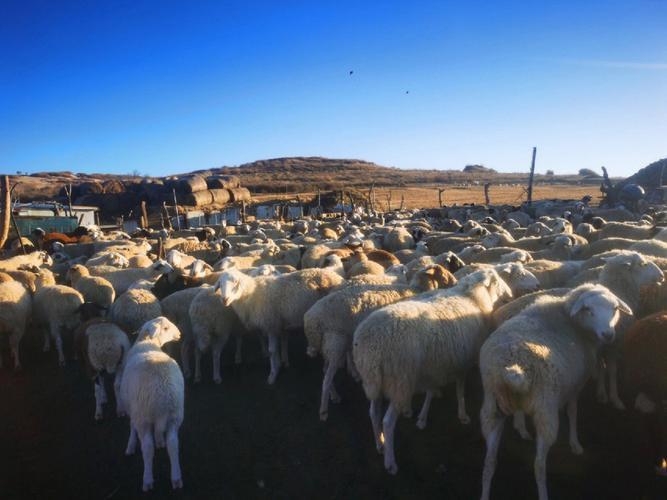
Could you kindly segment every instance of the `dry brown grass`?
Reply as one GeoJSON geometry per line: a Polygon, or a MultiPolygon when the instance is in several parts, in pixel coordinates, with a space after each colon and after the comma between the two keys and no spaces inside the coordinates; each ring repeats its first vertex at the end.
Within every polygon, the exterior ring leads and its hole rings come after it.
{"type": "MultiPolygon", "coordinates": [[[[429,186],[414,186],[376,189],[375,197],[378,210],[388,210],[388,196],[391,191],[391,209],[399,208],[403,195],[405,208],[433,208],[439,206],[438,189],[434,184],[429,186]]],[[[554,199],[580,199],[586,195],[594,196],[594,203],[598,203],[600,195],[599,190],[596,186],[577,186],[562,184],[540,185],[534,187],[533,200],[554,199]]],[[[484,186],[457,187],[447,186],[443,194],[443,204],[448,205],[470,203],[484,203],[484,186]]],[[[524,186],[490,186],[490,203],[518,205],[526,199],[524,186]]],[[[315,192],[278,194],[270,193],[253,195],[253,201],[260,202],[279,199],[292,200],[297,196],[305,202],[314,198],[315,192]]]]}

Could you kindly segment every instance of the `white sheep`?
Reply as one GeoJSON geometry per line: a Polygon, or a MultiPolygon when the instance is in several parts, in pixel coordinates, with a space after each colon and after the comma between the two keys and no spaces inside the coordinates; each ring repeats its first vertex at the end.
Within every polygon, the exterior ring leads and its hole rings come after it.
{"type": "Polygon", "coordinates": [[[391,252],[408,249],[411,249],[415,247],[415,241],[411,233],[407,229],[397,226],[385,234],[383,242],[383,248],[391,252]]]}
{"type": "Polygon", "coordinates": [[[162,315],[162,309],[159,300],[150,291],[143,289],[131,289],[120,295],[113,304],[109,312],[109,318],[128,334],[134,334],[146,322],[162,315]]]}
{"type": "Polygon", "coordinates": [[[116,411],[118,416],[122,416],[124,412],[119,392],[122,368],[124,360],[130,348],[130,343],[126,333],[113,323],[102,321],[97,321],[87,326],[78,340],[80,354],[85,364],[86,370],[90,378],[93,382],[95,399],[95,420],[103,419],[103,404],[108,401],[104,384],[103,371],[114,376],[114,389],[116,400],[116,411]]]}
{"type": "Polygon", "coordinates": [[[53,338],[57,349],[59,362],[61,366],[65,365],[62,336],[63,330],[76,328],[79,322],[78,310],[84,302],[83,296],[75,289],[62,285],[49,285],[36,290],[34,297],[34,317],[37,324],[49,328],[49,333],[44,335],[44,351],[48,351],[50,347],[50,339],[53,338]]]}
{"type": "Polygon", "coordinates": [[[186,379],[190,378],[191,374],[190,362],[193,354],[194,341],[189,311],[191,303],[201,290],[200,286],[181,290],[170,294],[159,302],[163,315],[175,324],[181,333],[180,357],[183,373],[186,379]]]}
{"type": "Polygon", "coordinates": [[[327,294],[329,290],[341,284],[343,280],[339,274],[326,269],[309,269],[276,276],[250,277],[235,269],[231,269],[221,275],[216,285],[221,291],[221,300],[224,306],[232,306],[238,315],[243,325],[249,330],[258,330],[268,338],[271,367],[268,383],[274,384],[280,368],[281,355],[278,351],[278,343],[280,338],[282,350],[282,362],[288,367],[287,328],[303,328],[303,314],[320,298],[327,294]]]}
{"type": "Polygon", "coordinates": [[[245,330],[241,324],[236,313],[232,307],[225,307],[220,305],[220,298],[212,287],[202,287],[191,303],[189,309],[189,315],[195,349],[195,382],[199,382],[201,378],[201,355],[211,346],[213,366],[213,379],[216,384],[221,383],[220,368],[220,357],[223,349],[232,333],[236,332],[236,348],[235,363],[241,364],[241,356],[242,340],[245,330]]]}
{"type": "Polygon", "coordinates": [[[395,474],[398,470],[394,454],[394,430],[399,414],[411,412],[412,397],[418,390],[427,391],[427,400],[422,410],[423,415],[428,412],[429,394],[437,391],[452,379],[456,380],[459,420],[464,423],[470,422],[464,404],[464,382],[466,372],[476,363],[480,346],[489,333],[487,322],[496,302],[511,295],[510,289],[493,269],[485,269],[465,277],[454,287],[448,290],[431,292],[381,308],[366,318],[355,331],[353,343],[353,360],[362,380],[365,393],[370,402],[370,413],[377,449],[382,450],[384,439],[384,466],[390,473],[395,474]],[[382,433],[380,427],[383,397],[389,399],[389,406],[382,421],[382,433]]]}
{"type": "Polygon", "coordinates": [[[115,292],[111,283],[104,278],[97,276],[90,276],[89,271],[84,265],[73,265],[68,271],[67,276],[71,283],[72,287],[82,294],[86,302],[92,302],[106,309],[110,308],[115,299],[115,292]]]}
{"type": "Polygon", "coordinates": [[[308,342],[307,353],[311,358],[321,353],[323,357],[325,370],[322,387],[320,410],[320,420],[326,420],[328,416],[328,404],[330,397],[334,402],[339,400],[333,381],[336,372],[347,361],[350,372],[356,374],[351,361],[352,336],[357,326],[369,315],[378,308],[418,294],[438,288],[449,288],[455,284],[456,280],[452,274],[441,266],[435,265],[416,273],[410,285],[353,285],[344,287],[317,301],[304,315],[304,332],[308,342]]]}
{"type": "Polygon", "coordinates": [[[156,280],[160,275],[174,271],[173,267],[164,260],[158,260],[148,267],[144,268],[135,268],[121,269],[93,267],[89,268],[91,276],[100,276],[108,280],[113,286],[117,296],[123,294],[135,282],[141,280],[156,280]]]}
{"type": "Polygon", "coordinates": [[[509,263],[497,264],[493,266],[488,264],[471,264],[457,271],[454,275],[456,278],[460,279],[482,269],[494,268],[509,287],[512,292],[512,297],[520,297],[540,289],[540,283],[534,274],[527,270],[522,263],[513,262],[509,263]]]}
{"type": "Polygon", "coordinates": [[[106,266],[110,266],[118,268],[125,268],[129,267],[129,259],[117,252],[101,252],[94,255],[87,260],[85,264],[87,267],[106,266]]]}
{"type": "Polygon", "coordinates": [[[37,252],[33,252],[25,255],[20,255],[0,260],[0,270],[4,271],[7,270],[11,271],[20,269],[24,266],[34,266],[38,267],[45,266],[49,266],[53,265],[53,261],[46,251],[41,251],[37,252]]]}
{"type": "Polygon", "coordinates": [[[147,491],[153,489],[153,460],[155,448],[161,448],[166,446],[171,464],[171,482],[174,489],[182,488],[183,484],[179,459],[178,432],[184,417],[184,379],[177,363],[162,351],[163,344],[180,339],[180,333],[177,327],[164,317],[158,317],[144,324],[139,332],[137,340],[128,353],[122,375],[120,390],[122,404],[130,419],[130,435],[125,455],[132,455],[135,451],[138,437],[140,441],[144,465],[143,482],[143,490],[147,491]]]}
{"type": "MultiPolygon", "coordinates": [[[[20,341],[24,334],[28,320],[32,312],[32,296],[26,287],[17,281],[0,282],[0,333],[7,333],[9,337],[9,344],[15,370],[21,369],[19,353],[19,347],[20,341]]],[[[0,352],[0,368],[2,365],[2,356],[0,352]]]]}
{"type": "Polygon", "coordinates": [[[544,289],[554,288],[562,286],[570,279],[580,271],[583,262],[573,261],[560,261],[544,260],[540,259],[525,264],[525,268],[531,272],[538,280],[544,289]]]}
{"type": "Polygon", "coordinates": [[[489,499],[491,482],[496,464],[496,458],[505,417],[518,412],[525,412],[533,417],[537,435],[536,443],[535,474],[540,500],[547,500],[546,479],[546,460],[549,449],[558,436],[558,410],[567,404],[570,430],[570,446],[576,455],[583,451],[578,439],[576,424],[578,394],[594,370],[596,362],[596,349],[599,344],[613,340],[620,311],[631,314],[629,307],[601,285],[585,285],[574,290],[563,298],[545,297],[532,307],[506,322],[487,339],[480,351],[480,366],[484,391],[484,400],[481,412],[482,431],[487,442],[487,449],[482,480],[482,500],[489,499]]]}

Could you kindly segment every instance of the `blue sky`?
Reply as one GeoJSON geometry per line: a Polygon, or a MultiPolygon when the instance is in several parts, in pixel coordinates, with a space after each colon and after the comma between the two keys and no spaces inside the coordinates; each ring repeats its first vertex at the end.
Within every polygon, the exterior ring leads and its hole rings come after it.
{"type": "Polygon", "coordinates": [[[667,0],[544,1],[334,2],[277,0],[264,2],[4,1],[0,5],[0,172],[64,170],[162,175],[281,156],[311,155],[362,159],[405,168],[460,168],[469,163],[481,163],[502,171],[527,170],[532,146],[538,146],[538,171],[575,172],[580,168],[608,167],[613,175],[626,175],[667,154],[667,0]]]}

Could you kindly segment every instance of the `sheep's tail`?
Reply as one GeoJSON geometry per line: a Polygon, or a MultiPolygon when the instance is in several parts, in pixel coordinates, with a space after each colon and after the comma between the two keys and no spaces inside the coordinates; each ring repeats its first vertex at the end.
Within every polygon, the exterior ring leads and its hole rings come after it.
{"type": "Polygon", "coordinates": [[[504,381],[514,393],[521,394],[525,393],[529,390],[530,384],[522,367],[516,364],[505,367],[502,376],[504,381]]]}

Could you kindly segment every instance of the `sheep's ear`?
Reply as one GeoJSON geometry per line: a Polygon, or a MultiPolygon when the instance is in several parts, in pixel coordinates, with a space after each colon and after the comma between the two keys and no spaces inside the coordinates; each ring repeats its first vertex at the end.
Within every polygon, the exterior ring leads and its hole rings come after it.
{"type": "Polygon", "coordinates": [[[584,298],[583,297],[579,297],[575,302],[572,307],[570,311],[570,317],[574,317],[576,315],[581,311],[587,308],[586,302],[584,298]]]}
{"type": "Polygon", "coordinates": [[[617,298],[619,311],[628,315],[632,315],[634,313],[633,312],[629,306],[623,301],[622,300],[617,298]]]}

